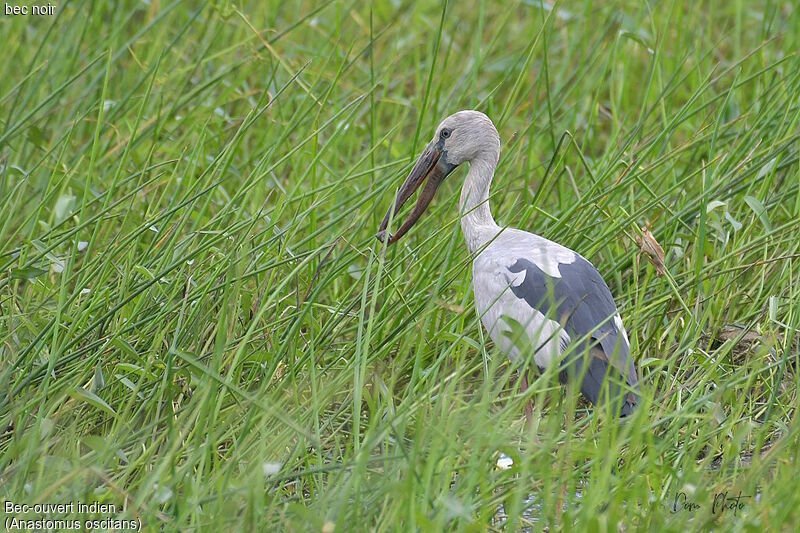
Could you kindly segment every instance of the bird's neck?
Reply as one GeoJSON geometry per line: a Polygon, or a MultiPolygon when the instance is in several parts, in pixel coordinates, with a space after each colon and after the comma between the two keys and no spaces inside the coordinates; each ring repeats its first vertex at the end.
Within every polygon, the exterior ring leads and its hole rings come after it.
{"type": "Polygon", "coordinates": [[[485,244],[496,236],[500,229],[492,216],[489,204],[489,190],[497,163],[497,157],[486,156],[488,157],[477,157],[471,161],[468,173],[463,185],[460,200],[461,225],[468,249],[472,253],[482,248],[485,244]]]}

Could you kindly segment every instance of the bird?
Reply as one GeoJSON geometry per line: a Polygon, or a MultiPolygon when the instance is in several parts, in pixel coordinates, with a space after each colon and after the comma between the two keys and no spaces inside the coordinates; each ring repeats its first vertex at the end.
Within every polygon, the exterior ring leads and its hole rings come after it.
{"type": "MultiPolygon", "coordinates": [[[[579,384],[582,395],[595,406],[610,400],[618,417],[631,416],[640,401],[639,376],[630,349],[630,342],[610,289],[594,265],[577,252],[537,234],[496,224],[489,203],[489,191],[500,157],[500,136],[492,120],[479,110],[463,110],[450,115],[440,123],[403,183],[380,225],[376,237],[388,247],[404,236],[421,217],[444,180],[460,165],[467,163],[469,168],[463,183],[459,202],[461,227],[468,251],[472,254],[472,282],[476,310],[495,345],[513,361],[530,356],[541,374],[552,365],[558,365],[557,373],[561,384],[579,384]],[[417,202],[406,219],[393,235],[386,230],[390,222],[423,183],[417,202]]],[[[521,371],[520,388],[523,395],[529,386],[526,371],[521,371]]],[[[528,399],[524,410],[529,423],[532,416],[532,404],[528,399]]]]}

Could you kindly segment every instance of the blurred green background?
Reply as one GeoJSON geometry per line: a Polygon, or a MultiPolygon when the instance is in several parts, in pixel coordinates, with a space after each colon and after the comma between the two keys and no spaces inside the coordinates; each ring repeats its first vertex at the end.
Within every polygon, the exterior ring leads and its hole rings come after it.
{"type": "Polygon", "coordinates": [[[540,2],[161,2],[61,2],[54,17],[0,16],[0,298],[0,496],[18,503],[113,502],[118,518],[139,517],[146,529],[425,530],[561,529],[786,530],[799,520],[800,492],[794,466],[797,451],[800,177],[798,155],[800,11],[790,2],[540,2]],[[525,397],[511,384],[517,372],[486,338],[472,304],[470,262],[459,229],[457,201],[464,170],[453,173],[420,223],[386,254],[373,236],[409,166],[442,117],[463,108],[481,109],[494,120],[504,143],[491,203],[498,222],[533,231],[575,249],[596,264],[617,299],[643,379],[643,406],[625,425],[588,406],[547,378],[537,379],[525,397]],[[636,242],[646,226],[665,251],[666,275],[659,276],[636,242]],[[714,506],[719,494],[742,495],[740,508],[714,506]],[[526,430],[521,407],[534,398],[534,426],[526,430]],[[500,451],[515,459],[511,470],[494,467],[500,451]]]}

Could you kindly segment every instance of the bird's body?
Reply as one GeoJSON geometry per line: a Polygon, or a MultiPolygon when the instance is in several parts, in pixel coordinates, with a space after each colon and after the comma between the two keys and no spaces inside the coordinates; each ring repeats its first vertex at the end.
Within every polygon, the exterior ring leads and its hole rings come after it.
{"type": "MultiPolygon", "coordinates": [[[[470,167],[463,185],[460,202],[462,231],[469,251],[475,255],[473,262],[473,287],[477,312],[494,343],[513,360],[530,355],[540,371],[558,363],[561,382],[579,381],[583,394],[593,403],[600,401],[607,386],[608,397],[617,401],[621,416],[629,416],[638,400],[638,377],[630,351],[629,341],[609,288],[595,267],[578,253],[545,238],[525,231],[497,226],[489,207],[489,190],[500,155],[499,135],[489,118],[477,111],[461,111],[445,119],[398,194],[394,210],[398,209],[425,179],[431,176],[414,211],[390,242],[396,241],[413,225],[427,206],[441,181],[460,163],[468,162],[470,167]]],[[[391,209],[380,228],[384,231],[391,214],[391,209]]]]}
{"type": "MultiPolygon", "coordinates": [[[[530,350],[533,361],[541,372],[558,361],[568,352],[565,360],[560,363],[559,376],[562,382],[568,382],[571,372],[581,383],[581,391],[592,403],[597,403],[610,365],[627,378],[628,386],[637,387],[637,376],[633,361],[629,354],[629,341],[611,294],[602,277],[590,262],[571,250],[537,235],[509,228],[499,234],[473,261],[473,287],[477,312],[494,343],[513,360],[527,355],[523,350],[530,350]],[[588,351],[585,369],[582,356],[588,351]]],[[[635,394],[629,392],[622,401],[621,414],[629,416],[636,402],[635,394]]],[[[616,386],[611,382],[611,397],[617,397],[616,386]]]]}

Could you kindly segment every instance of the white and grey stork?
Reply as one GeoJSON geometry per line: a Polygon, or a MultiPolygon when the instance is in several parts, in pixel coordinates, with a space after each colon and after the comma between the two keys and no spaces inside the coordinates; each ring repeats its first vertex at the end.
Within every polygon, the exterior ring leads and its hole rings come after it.
{"type": "MultiPolygon", "coordinates": [[[[388,245],[396,242],[415,224],[430,203],[440,184],[459,165],[466,162],[470,165],[460,195],[461,225],[469,252],[473,255],[473,287],[477,312],[496,345],[513,360],[526,356],[521,345],[533,351],[532,358],[541,372],[551,364],[559,364],[558,375],[562,383],[579,382],[582,394],[594,404],[605,399],[613,400],[620,416],[629,416],[639,400],[637,373],[626,332],[609,288],[595,267],[578,253],[538,235],[516,229],[499,227],[490,212],[489,190],[500,155],[500,137],[492,121],[482,112],[466,110],[457,112],[443,120],[398,192],[395,200],[382,222],[377,237],[388,245]],[[412,212],[394,235],[387,236],[386,230],[393,212],[397,212],[424,181],[424,187],[412,212]],[[513,332],[528,337],[522,345],[513,332]]],[[[523,393],[528,388],[527,373],[523,369],[521,383],[523,393]]],[[[526,414],[530,420],[533,406],[527,401],[526,414]]]]}

